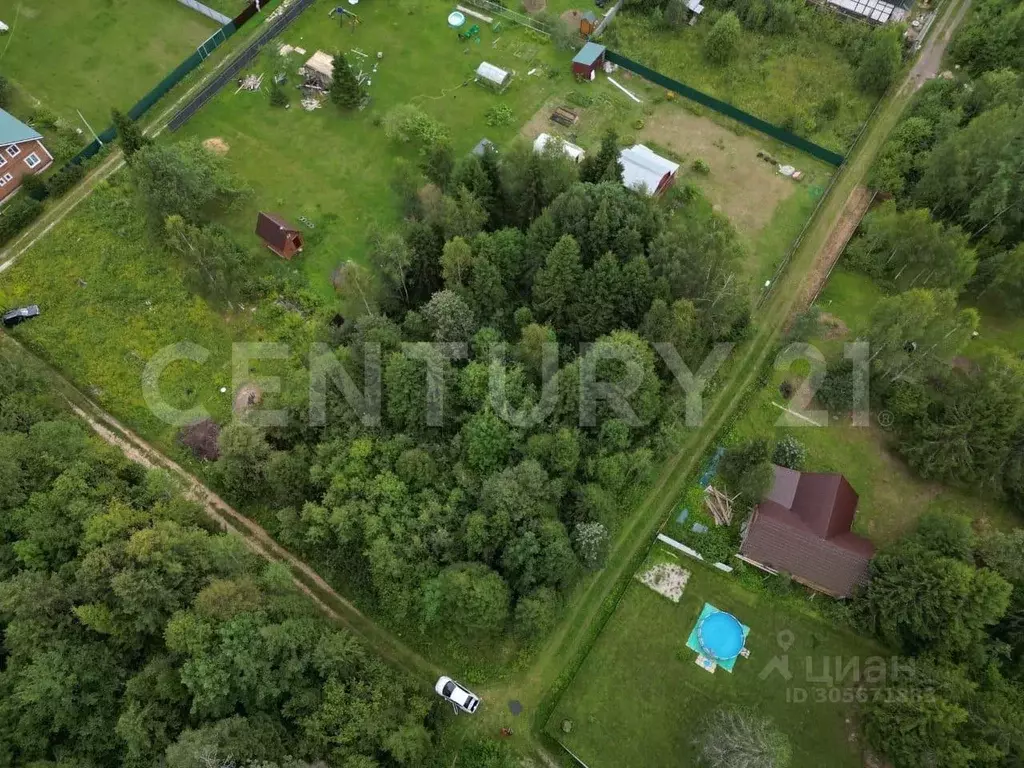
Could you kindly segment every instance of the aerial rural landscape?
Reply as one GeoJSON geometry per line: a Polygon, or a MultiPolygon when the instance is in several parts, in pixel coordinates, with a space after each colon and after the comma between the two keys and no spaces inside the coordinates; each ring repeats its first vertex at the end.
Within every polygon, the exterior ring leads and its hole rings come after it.
{"type": "Polygon", "coordinates": [[[678,768],[1010,768],[1024,764],[1024,7],[1020,0],[381,0],[0,0],[0,768],[678,768]]]}

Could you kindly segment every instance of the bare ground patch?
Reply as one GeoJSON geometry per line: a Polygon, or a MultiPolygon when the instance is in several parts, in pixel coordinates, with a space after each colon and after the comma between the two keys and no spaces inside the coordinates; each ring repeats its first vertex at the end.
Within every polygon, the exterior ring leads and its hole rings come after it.
{"type": "Polygon", "coordinates": [[[227,154],[230,149],[230,145],[220,137],[212,137],[203,141],[202,143],[205,148],[214,154],[223,155],[227,154]]]}
{"type": "Polygon", "coordinates": [[[636,576],[638,580],[653,590],[664,596],[673,602],[678,603],[681,597],[690,576],[690,572],[678,565],[667,563],[655,563],[643,573],[636,576]]]}
{"type": "Polygon", "coordinates": [[[794,313],[802,311],[814,301],[823,289],[829,274],[869,208],[874,196],[865,186],[856,186],[845,203],[841,216],[832,229],[827,240],[817,255],[813,266],[803,283],[803,293],[794,307],[794,313]]]}
{"type": "Polygon", "coordinates": [[[770,222],[778,205],[795,192],[797,183],[779,174],[776,167],[757,157],[758,151],[764,148],[755,136],[738,135],[710,120],[693,114],[675,105],[660,106],[646,121],[645,127],[639,132],[638,141],[651,140],[683,156],[688,164],[699,157],[711,167],[709,175],[692,177],[705,193],[715,208],[725,214],[739,231],[753,239],[770,222]]]}
{"type": "Polygon", "coordinates": [[[520,128],[520,135],[532,141],[541,133],[557,136],[565,140],[570,140],[569,132],[580,133],[587,123],[587,109],[568,104],[563,97],[554,97],[546,101],[520,128]],[[579,114],[579,121],[571,129],[550,120],[551,115],[559,106],[568,108],[579,114]]]}
{"type": "Polygon", "coordinates": [[[846,337],[849,332],[849,328],[842,319],[828,312],[822,312],[819,317],[824,333],[824,338],[829,339],[840,339],[846,337]]]}

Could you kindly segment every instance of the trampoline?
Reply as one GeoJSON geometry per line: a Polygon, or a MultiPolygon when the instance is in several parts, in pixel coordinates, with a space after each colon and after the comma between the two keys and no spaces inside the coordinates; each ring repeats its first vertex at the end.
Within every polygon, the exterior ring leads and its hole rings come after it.
{"type": "Polygon", "coordinates": [[[732,615],[706,602],[686,643],[687,647],[727,671],[731,672],[737,659],[742,653],[750,629],[732,615]]]}

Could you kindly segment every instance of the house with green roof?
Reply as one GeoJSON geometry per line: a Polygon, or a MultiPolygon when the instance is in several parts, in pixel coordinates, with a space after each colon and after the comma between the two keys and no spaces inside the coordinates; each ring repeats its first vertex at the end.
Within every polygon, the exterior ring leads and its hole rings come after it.
{"type": "Polygon", "coordinates": [[[19,189],[24,178],[46,170],[53,162],[53,157],[44,146],[42,134],[0,108],[0,204],[6,201],[19,189]]]}

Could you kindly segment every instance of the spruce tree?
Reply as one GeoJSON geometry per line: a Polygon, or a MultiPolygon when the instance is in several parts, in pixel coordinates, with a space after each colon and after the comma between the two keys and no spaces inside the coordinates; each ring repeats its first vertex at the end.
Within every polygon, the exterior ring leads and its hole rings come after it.
{"type": "Polygon", "coordinates": [[[597,154],[585,157],[580,168],[580,180],[585,182],[598,183],[605,181],[613,181],[622,182],[622,167],[619,161],[620,148],[617,135],[614,130],[609,130],[602,139],[601,146],[597,154]]]}
{"type": "Polygon", "coordinates": [[[281,85],[276,82],[272,82],[269,98],[271,106],[282,108],[287,107],[289,103],[288,97],[281,85]]]}
{"type": "Polygon", "coordinates": [[[352,109],[358,107],[363,99],[363,90],[342,53],[338,52],[334,58],[332,84],[330,95],[331,101],[343,109],[352,109]]]}
{"type": "Polygon", "coordinates": [[[133,155],[152,142],[144,135],[136,122],[126,115],[115,109],[112,113],[112,118],[126,162],[131,163],[133,155]]]}

